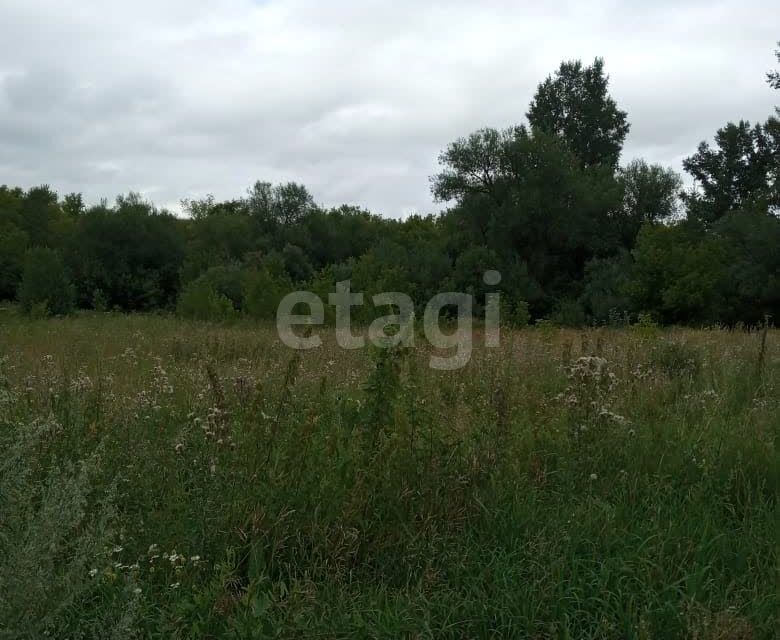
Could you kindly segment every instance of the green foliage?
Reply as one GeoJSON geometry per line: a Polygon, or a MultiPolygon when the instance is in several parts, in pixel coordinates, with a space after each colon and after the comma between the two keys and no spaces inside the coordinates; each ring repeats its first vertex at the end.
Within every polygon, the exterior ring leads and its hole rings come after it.
{"type": "Polygon", "coordinates": [[[287,274],[296,282],[304,282],[308,280],[313,276],[314,270],[305,252],[298,246],[287,243],[282,252],[282,256],[287,274]]]}
{"type": "Polygon", "coordinates": [[[777,180],[780,165],[777,159],[780,152],[780,122],[775,118],[770,118],[765,125],[758,124],[751,126],[749,122],[729,123],[715,134],[715,150],[703,141],[695,154],[683,162],[684,169],[690,173],[696,182],[696,189],[685,195],[690,217],[705,223],[712,223],[732,211],[740,209],[750,209],[765,213],[772,207],[780,206],[780,184],[777,180]]]}
{"type": "Polygon", "coordinates": [[[528,303],[522,300],[507,301],[504,297],[500,300],[502,304],[501,315],[502,324],[513,328],[520,329],[528,326],[531,320],[531,316],[528,303]]]}
{"type": "Polygon", "coordinates": [[[237,264],[231,264],[212,267],[199,276],[197,280],[207,283],[212,290],[218,294],[228,299],[236,310],[242,310],[245,305],[245,299],[247,276],[247,271],[237,264]]]}
{"type": "Polygon", "coordinates": [[[753,211],[736,211],[726,215],[715,224],[712,233],[717,235],[727,245],[729,254],[724,278],[727,285],[723,287],[723,300],[721,308],[715,314],[718,320],[732,325],[741,322],[754,326],[761,324],[766,316],[780,317],[780,237],[780,218],[771,214],[764,214],[753,211]]]}
{"type": "Polygon", "coordinates": [[[451,290],[470,294],[475,297],[476,311],[477,315],[481,315],[481,310],[485,300],[485,294],[496,290],[496,286],[486,285],[483,279],[486,270],[497,270],[500,266],[500,261],[495,252],[484,246],[473,246],[461,253],[456,260],[452,270],[451,283],[449,287],[451,290]]]}
{"type": "Polygon", "coordinates": [[[98,288],[93,291],[92,298],[92,307],[95,311],[100,312],[104,312],[109,310],[108,301],[104,293],[98,288]]]}
{"type": "Polygon", "coordinates": [[[25,254],[23,275],[18,294],[21,310],[26,313],[30,313],[35,309],[45,309],[47,313],[57,315],[69,314],[73,309],[74,303],[74,290],[60,256],[56,251],[44,248],[32,248],[25,254]]]}
{"type": "Polygon", "coordinates": [[[55,239],[55,227],[62,214],[57,201],[57,195],[47,184],[37,187],[33,187],[23,196],[19,213],[19,226],[29,237],[31,246],[51,246],[55,239]]]}
{"type": "Polygon", "coordinates": [[[568,327],[580,327],[586,324],[587,318],[585,311],[582,305],[579,301],[571,299],[562,299],[557,302],[549,319],[557,326],[568,327]]]}
{"type": "Polygon", "coordinates": [[[62,426],[49,416],[2,431],[3,458],[0,462],[0,512],[3,516],[0,532],[0,636],[4,638],[71,637],[97,637],[109,634],[117,639],[135,637],[137,598],[130,589],[118,585],[113,594],[102,592],[98,575],[108,570],[115,533],[112,529],[116,519],[116,512],[112,503],[114,488],[98,486],[99,454],[94,454],[77,463],[59,463],[51,458],[51,442],[62,437],[62,426]]]}
{"type": "Polygon", "coordinates": [[[625,248],[633,247],[640,228],[646,224],[655,224],[675,217],[679,210],[679,196],[682,186],[682,181],[679,175],[673,170],[656,165],[649,165],[643,160],[634,160],[617,172],[624,191],[619,223],[621,239],[625,248]]]}
{"type": "Polygon", "coordinates": [[[714,235],[703,235],[700,228],[694,223],[683,223],[667,227],[645,227],[640,234],[633,254],[634,260],[633,278],[629,286],[633,306],[637,309],[655,311],[665,323],[687,322],[711,323],[717,320],[723,308],[723,293],[728,286],[727,269],[730,257],[728,243],[721,237],[714,235]]]}
{"type": "Polygon", "coordinates": [[[653,350],[651,362],[670,378],[678,378],[694,379],[698,377],[702,368],[702,359],[699,350],[693,346],[684,342],[676,341],[660,342],[653,350]]]}
{"type": "Polygon", "coordinates": [[[611,212],[618,208],[622,196],[620,184],[610,170],[599,167],[584,168],[562,140],[540,131],[529,132],[525,127],[516,127],[501,133],[486,130],[455,142],[440,156],[445,170],[434,178],[433,189],[437,197],[444,199],[458,198],[458,204],[447,215],[453,218],[453,224],[465,238],[463,252],[468,253],[481,246],[501,258],[502,265],[521,265],[527,279],[526,291],[516,293],[531,303],[535,315],[548,314],[558,298],[572,297],[583,277],[585,264],[595,256],[613,250],[617,242],[619,228],[611,212]]]}
{"type": "MultiPolygon", "coordinates": [[[[324,300],[338,281],[352,279],[352,290],[364,293],[366,303],[354,312],[356,322],[370,322],[379,312],[370,302],[376,293],[395,291],[409,295],[419,313],[434,294],[453,289],[474,295],[473,311],[479,318],[487,291],[498,291],[507,301],[526,301],[529,315],[567,325],[594,323],[623,326],[639,312],[649,313],[658,323],[756,325],[767,315],[779,317],[780,303],[778,212],[780,208],[780,119],[770,116],[763,124],[728,123],[683,163],[695,186],[681,194],[681,178],[673,170],[637,159],[621,167],[618,163],[630,123],[611,95],[603,61],[598,57],[590,66],[578,61],[565,62],[537,88],[528,109],[527,121],[501,130],[487,127],[452,141],[440,155],[440,172],[431,178],[433,196],[449,208],[437,215],[411,215],[403,221],[381,217],[354,206],[320,207],[303,184],[257,182],[241,197],[218,202],[213,195],[181,202],[187,218],[176,218],[133,193],[118,197],[114,205],[87,206],[79,193],[59,197],[48,185],[24,189],[0,186],[0,299],[13,299],[21,283],[24,253],[32,246],[60,251],[73,280],[77,306],[137,311],[172,310],[180,299],[201,291],[201,307],[224,307],[223,296],[235,311],[261,318],[272,318],[275,301],[292,288],[314,288],[324,300]],[[488,288],[481,279],[487,269],[501,272],[501,284],[488,288]],[[184,288],[201,279],[208,285],[184,293],[184,288]]],[[[776,71],[767,78],[776,87],[776,71]]]]}
{"type": "Polygon", "coordinates": [[[177,313],[183,317],[208,321],[216,321],[230,319],[235,316],[236,311],[230,299],[223,294],[218,292],[205,278],[199,278],[184,287],[177,303],[177,313]]]}
{"type": "Polygon", "coordinates": [[[80,305],[89,306],[93,291],[99,288],[104,294],[110,306],[128,310],[146,310],[173,306],[178,289],[179,271],[184,255],[184,240],[179,230],[179,222],[169,213],[159,211],[141,199],[139,195],[132,193],[125,197],[120,196],[114,208],[99,206],[90,208],[76,219],[76,227],[66,252],[66,258],[72,272],[80,305]]]}
{"type": "Polygon", "coordinates": [[[269,183],[258,181],[248,192],[248,207],[250,215],[259,222],[267,229],[272,229],[278,225],[291,225],[299,221],[317,207],[305,186],[292,182],[273,186],[269,183]]]}
{"type": "Polygon", "coordinates": [[[282,298],[293,289],[292,284],[281,278],[272,276],[265,268],[247,273],[245,281],[245,310],[249,316],[258,319],[271,319],[275,318],[278,306],[282,298]]]}
{"type": "Polygon", "coordinates": [[[339,350],[330,331],[322,329],[323,349],[303,356],[280,347],[272,323],[192,324],[160,315],[84,314],[76,317],[31,323],[13,314],[0,317],[0,408],[0,634],[4,637],[171,637],[175,638],[338,637],[590,637],[705,638],[728,631],[733,637],[772,638],[777,625],[776,464],[780,376],[777,332],[658,330],[656,336],[601,328],[504,331],[498,350],[476,346],[468,367],[446,373],[427,369],[428,346],[369,352],[339,350]]]}
{"type": "Polygon", "coordinates": [[[631,302],[629,298],[633,265],[630,255],[624,252],[612,258],[594,259],[586,265],[583,292],[580,300],[588,314],[596,323],[612,322],[616,317],[623,318],[631,309],[631,302]]]}
{"type": "Polygon", "coordinates": [[[61,206],[62,210],[67,216],[76,217],[84,213],[86,209],[82,194],[78,193],[70,193],[65,196],[61,206]]]}
{"type": "Polygon", "coordinates": [[[532,127],[563,138],[578,158],[587,165],[602,165],[616,167],[624,140],[630,128],[626,112],[620,110],[608,93],[608,77],[604,72],[604,61],[597,57],[591,66],[583,66],[580,61],[563,62],[554,75],[547,78],[538,88],[529,108],[527,116],[532,127]]]}
{"type": "Polygon", "coordinates": [[[29,245],[29,238],[26,232],[14,226],[10,226],[0,231],[0,299],[10,299],[14,298],[21,280],[24,267],[24,257],[29,245]]]}

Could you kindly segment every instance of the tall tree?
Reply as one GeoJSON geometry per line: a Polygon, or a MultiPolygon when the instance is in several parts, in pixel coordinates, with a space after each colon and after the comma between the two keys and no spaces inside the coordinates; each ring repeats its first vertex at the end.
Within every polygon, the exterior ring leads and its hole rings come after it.
{"type": "Polygon", "coordinates": [[[532,127],[562,137],[585,165],[602,165],[616,167],[625,138],[629,130],[626,112],[619,109],[608,92],[609,77],[605,75],[603,59],[597,57],[591,66],[584,67],[580,61],[563,62],[554,76],[550,76],[539,86],[530,106],[527,116],[532,127]]]}
{"type": "Polygon", "coordinates": [[[729,212],[744,208],[751,208],[763,211],[778,206],[778,190],[777,177],[779,160],[780,124],[776,118],[770,118],[766,125],[751,126],[749,122],[730,123],[716,132],[714,149],[708,143],[702,142],[694,155],[684,160],[683,166],[696,182],[696,188],[685,195],[689,216],[707,223],[713,222],[729,212]]]}
{"type": "Polygon", "coordinates": [[[613,253],[619,244],[612,213],[620,208],[621,190],[611,167],[585,167],[567,143],[559,136],[520,126],[503,131],[485,129],[453,143],[441,156],[443,171],[432,179],[433,193],[437,198],[457,201],[444,224],[463,236],[464,242],[458,243],[464,252],[475,245],[482,245],[500,257],[504,265],[516,265],[526,270],[533,287],[542,286],[547,298],[534,308],[535,313],[546,312],[557,295],[576,296],[586,263],[595,256],[613,253]]]}

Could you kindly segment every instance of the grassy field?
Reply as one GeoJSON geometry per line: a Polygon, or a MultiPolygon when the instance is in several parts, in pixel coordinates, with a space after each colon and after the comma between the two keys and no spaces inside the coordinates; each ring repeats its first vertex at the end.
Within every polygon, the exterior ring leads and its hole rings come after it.
{"type": "Polygon", "coordinates": [[[281,345],[272,325],[210,325],[152,316],[92,315],[30,322],[4,310],[0,325],[0,637],[321,638],[668,638],[727,639],[773,638],[778,624],[777,557],[778,428],[780,424],[780,333],[638,329],[575,331],[543,327],[503,334],[500,349],[476,348],[469,366],[453,372],[429,370],[424,343],[411,350],[340,350],[328,335],[323,348],[300,354],[281,345]]]}

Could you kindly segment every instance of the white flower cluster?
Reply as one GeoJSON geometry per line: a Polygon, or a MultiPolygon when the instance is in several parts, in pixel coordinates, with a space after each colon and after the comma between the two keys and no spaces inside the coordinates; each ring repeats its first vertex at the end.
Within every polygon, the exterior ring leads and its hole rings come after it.
{"type": "Polygon", "coordinates": [[[92,381],[83,368],[80,368],[75,376],[70,383],[70,390],[75,393],[84,393],[92,390],[94,386],[92,381]]]}

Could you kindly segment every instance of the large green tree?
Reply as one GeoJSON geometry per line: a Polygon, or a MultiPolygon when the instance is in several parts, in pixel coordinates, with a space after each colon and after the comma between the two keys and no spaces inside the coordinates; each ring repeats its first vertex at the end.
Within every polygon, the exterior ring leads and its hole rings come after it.
{"type": "Polygon", "coordinates": [[[771,117],[765,125],[757,124],[753,126],[748,122],[730,123],[716,132],[714,148],[704,141],[700,144],[696,153],[683,161],[684,168],[695,179],[696,187],[684,195],[689,216],[707,223],[712,223],[730,211],[749,209],[766,212],[772,207],[780,206],[778,176],[780,164],[780,121],[771,117]]]}
{"type": "Polygon", "coordinates": [[[605,74],[603,58],[596,58],[591,66],[585,66],[579,61],[563,62],[555,74],[540,84],[530,106],[527,116],[531,127],[562,137],[584,164],[616,167],[629,126],[626,112],[619,109],[615,101],[608,93],[609,77],[605,74]]]}
{"type": "Polygon", "coordinates": [[[172,306],[179,288],[179,272],[184,255],[185,243],[180,222],[168,212],[159,210],[143,200],[138,194],[118,197],[115,207],[100,206],[92,207],[79,217],[76,229],[68,248],[67,258],[77,287],[79,302],[82,306],[90,306],[96,294],[104,297],[108,304],[127,310],[144,310],[172,306]]]}
{"type": "MultiPolygon", "coordinates": [[[[531,288],[540,287],[546,293],[533,310],[536,314],[549,311],[556,297],[562,295],[576,297],[586,263],[595,256],[612,253],[619,244],[615,214],[621,207],[622,189],[610,166],[584,166],[565,141],[559,136],[519,126],[503,131],[486,129],[454,142],[442,154],[443,171],[433,178],[433,192],[437,198],[457,202],[449,214],[448,226],[465,239],[460,245],[465,250],[474,245],[483,245],[501,257],[502,265],[524,265],[531,288]]],[[[486,264],[485,269],[498,268],[486,264]]]]}

